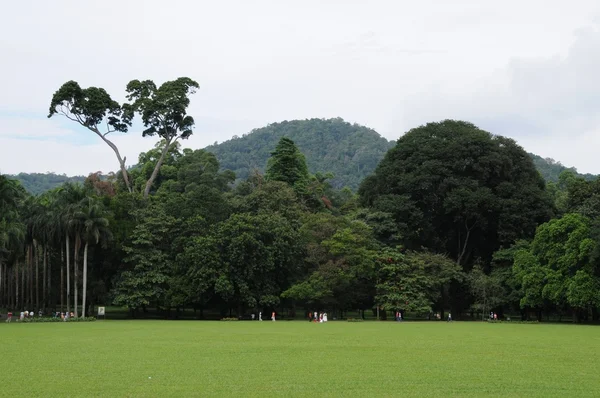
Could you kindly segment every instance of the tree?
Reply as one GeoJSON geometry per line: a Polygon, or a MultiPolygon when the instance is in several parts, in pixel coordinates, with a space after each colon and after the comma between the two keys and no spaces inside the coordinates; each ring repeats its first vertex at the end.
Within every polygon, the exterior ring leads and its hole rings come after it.
{"type": "Polygon", "coordinates": [[[98,202],[93,197],[87,197],[81,204],[79,209],[74,215],[81,227],[82,238],[85,243],[84,247],[83,270],[82,314],[85,319],[86,312],[87,286],[88,264],[88,249],[90,245],[98,244],[101,238],[106,239],[109,233],[108,226],[108,220],[106,219],[104,210],[98,202]]]}
{"type": "Polygon", "coordinates": [[[304,155],[298,149],[292,140],[283,136],[280,140],[268,161],[265,176],[266,180],[271,181],[280,181],[285,183],[294,188],[298,193],[303,192],[309,181],[309,176],[308,169],[304,155]]]}
{"type": "Polygon", "coordinates": [[[48,117],[59,114],[93,132],[105,142],[114,152],[118,160],[123,179],[128,190],[132,193],[132,188],[126,166],[126,157],[122,158],[117,146],[106,137],[113,132],[126,133],[131,125],[133,114],[127,106],[122,106],[109,95],[103,88],[91,87],[82,89],[76,81],[67,81],[54,94],[51,101],[48,117]]]}
{"type": "Polygon", "coordinates": [[[549,219],[552,214],[552,205],[545,189],[544,182],[525,151],[512,140],[486,132],[467,122],[447,120],[439,123],[432,123],[410,130],[398,140],[397,145],[386,154],[373,175],[365,179],[359,190],[361,203],[375,210],[391,214],[397,224],[401,242],[406,248],[417,250],[424,246],[437,253],[448,253],[450,257],[467,269],[479,258],[487,265],[494,252],[501,247],[508,247],[518,239],[532,237],[538,224],[549,219]]]}
{"type": "Polygon", "coordinates": [[[114,304],[128,307],[133,312],[138,309],[154,304],[160,306],[165,297],[168,287],[168,283],[171,272],[172,260],[170,250],[172,239],[171,233],[176,220],[166,214],[163,207],[159,205],[152,204],[148,207],[137,211],[136,215],[140,222],[134,229],[123,249],[126,257],[122,260],[129,266],[121,272],[116,279],[113,292],[114,304]]]}
{"type": "Polygon", "coordinates": [[[153,171],[144,188],[144,197],[147,198],[160,169],[165,156],[172,145],[179,139],[186,139],[193,134],[192,129],[195,123],[193,117],[186,113],[190,102],[189,95],[194,93],[199,87],[198,83],[188,77],[182,77],[172,81],[167,81],[159,87],[151,80],[140,81],[135,79],[127,84],[128,99],[134,102],[126,107],[130,111],[139,112],[146,128],[143,132],[143,136],[151,136],[158,135],[164,142],[160,156],[157,161],[153,171]]]}
{"type": "Polygon", "coordinates": [[[441,297],[442,288],[447,285],[453,280],[462,280],[461,268],[456,263],[444,256],[425,252],[410,252],[403,253],[397,249],[385,248],[376,255],[378,262],[378,281],[376,286],[377,292],[375,299],[378,306],[384,310],[395,311],[409,311],[419,313],[429,313],[441,297]]]}
{"type": "Polygon", "coordinates": [[[236,306],[240,316],[245,308],[272,308],[278,304],[281,291],[288,285],[290,276],[296,272],[301,256],[298,234],[286,219],[277,214],[255,214],[234,214],[227,220],[214,226],[209,236],[193,239],[185,253],[191,258],[204,259],[192,269],[196,277],[208,277],[207,281],[214,281],[214,291],[226,301],[236,306]]]}
{"type": "Polygon", "coordinates": [[[599,284],[597,264],[592,261],[592,256],[597,244],[591,237],[590,220],[579,214],[570,213],[559,219],[554,219],[544,224],[539,227],[529,250],[522,250],[515,255],[514,270],[523,287],[524,296],[521,302],[522,306],[527,305],[541,307],[544,299],[560,308],[571,308],[574,321],[579,321],[584,312],[598,305],[596,289],[599,284]]]}

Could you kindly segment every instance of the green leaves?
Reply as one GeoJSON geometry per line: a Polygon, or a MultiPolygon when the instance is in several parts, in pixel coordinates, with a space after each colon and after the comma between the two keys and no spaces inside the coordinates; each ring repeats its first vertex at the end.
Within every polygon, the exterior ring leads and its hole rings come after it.
{"type": "Polygon", "coordinates": [[[529,250],[522,250],[516,253],[513,269],[516,277],[521,283],[524,296],[521,301],[521,306],[542,307],[545,300],[559,307],[569,306],[580,309],[585,309],[598,305],[598,287],[600,287],[597,265],[591,258],[597,244],[591,237],[590,222],[587,218],[579,214],[567,214],[560,219],[555,219],[539,227],[529,250]]]}
{"type": "Polygon", "coordinates": [[[461,280],[463,276],[460,267],[454,262],[443,256],[425,252],[412,252],[402,253],[396,249],[386,248],[377,253],[378,273],[377,293],[375,297],[376,302],[383,310],[398,311],[408,311],[420,313],[427,313],[431,311],[433,304],[439,300],[441,288],[453,280],[461,280]]]}
{"type": "Polygon", "coordinates": [[[114,101],[110,96],[103,88],[91,87],[82,89],[76,81],[69,81],[62,85],[54,94],[51,101],[48,118],[58,113],[63,115],[72,120],[76,121],[82,125],[89,128],[95,128],[100,124],[106,122],[111,127],[111,131],[126,132],[131,124],[132,115],[121,107],[118,102],[114,101]]]}
{"type": "Polygon", "coordinates": [[[189,95],[194,94],[199,87],[198,83],[186,76],[172,81],[167,81],[159,87],[151,80],[140,81],[135,79],[128,83],[126,90],[128,94],[127,97],[132,103],[126,106],[128,114],[134,111],[140,113],[146,129],[142,136],[158,135],[169,142],[176,137],[186,139],[191,135],[194,124],[194,119],[185,113],[190,102],[189,95]]]}
{"type": "Polygon", "coordinates": [[[447,120],[439,123],[431,123],[411,130],[399,139],[396,146],[389,151],[376,169],[375,174],[364,181],[359,190],[361,203],[377,211],[391,214],[402,237],[400,242],[408,248],[416,250],[426,247],[436,252],[447,253],[467,269],[479,258],[487,265],[496,249],[508,247],[518,239],[533,237],[537,224],[550,218],[552,207],[549,196],[545,193],[543,182],[527,154],[513,140],[492,135],[467,122],[447,120]]]}

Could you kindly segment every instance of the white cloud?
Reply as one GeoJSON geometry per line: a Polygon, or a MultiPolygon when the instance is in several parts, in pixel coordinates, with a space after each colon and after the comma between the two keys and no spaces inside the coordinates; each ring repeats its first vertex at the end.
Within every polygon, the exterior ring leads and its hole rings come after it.
{"type": "MultiPolygon", "coordinates": [[[[597,0],[476,2],[471,0],[410,2],[385,0],[308,0],[298,4],[271,0],[241,1],[118,1],[88,2],[60,0],[49,2],[10,2],[3,5],[3,15],[10,15],[0,26],[0,50],[4,56],[0,69],[0,169],[18,171],[63,171],[70,174],[115,168],[114,154],[103,143],[81,138],[81,130],[74,136],[59,136],[67,124],[48,121],[31,122],[4,117],[10,112],[45,117],[52,93],[64,82],[73,78],[85,86],[104,86],[117,100],[123,100],[125,84],[133,78],[150,78],[158,82],[186,75],[198,80],[202,88],[193,98],[190,111],[197,121],[196,134],[186,145],[198,148],[282,119],[338,116],[373,127],[388,138],[396,138],[414,125],[449,117],[470,119],[495,132],[511,135],[528,149],[589,171],[600,172],[593,155],[572,138],[574,133],[590,146],[599,125],[593,111],[600,81],[596,79],[598,34],[588,29],[600,12],[597,0]],[[16,123],[31,137],[28,141],[16,140],[5,131],[13,131],[16,123]],[[52,144],[33,140],[35,133],[45,138],[54,133],[52,144]],[[48,154],[50,147],[58,156],[48,154]]],[[[119,144],[132,162],[140,151],[150,148],[153,143],[132,133],[119,144]]]]}

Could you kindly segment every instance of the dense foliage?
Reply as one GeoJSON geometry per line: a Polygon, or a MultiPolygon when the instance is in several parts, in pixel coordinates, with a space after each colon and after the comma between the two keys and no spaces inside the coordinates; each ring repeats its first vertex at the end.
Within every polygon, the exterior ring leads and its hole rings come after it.
{"type": "Polygon", "coordinates": [[[256,170],[264,172],[271,153],[281,138],[286,137],[294,141],[300,150],[305,155],[310,172],[331,172],[334,176],[330,183],[337,188],[348,187],[355,190],[365,176],[372,172],[388,149],[393,145],[373,130],[363,126],[348,123],[339,119],[316,119],[287,121],[271,124],[266,127],[256,129],[241,137],[236,137],[220,144],[215,144],[205,149],[217,156],[222,168],[234,171],[238,179],[243,180],[247,178],[256,170]]]}
{"type": "Polygon", "coordinates": [[[86,177],[80,176],[69,177],[64,174],[46,173],[20,173],[16,175],[7,175],[8,178],[18,180],[26,191],[33,195],[39,195],[47,191],[54,189],[67,182],[79,183],[83,183],[86,177]]]}
{"type": "MultiPolygon", "coordinates": [[[[561,163],[551,158],[543,158],[540,156],[530,153],[528,154],[532,159],[534,164],[544,179],[548,182],[558,182],[560,174],[564,171],[570,171],[576,174],[578,174],[576,169],[573,167],[569,167],[565,166],[561,163]]],[[[597,176],[590,174],[578,175],[587,180],[594,180],[597,176]]]]}
{"type": "MultiPolygon", "coordinates": [[[[140,155],[137,167],[127,170],[128,185],[120,175],[90,174],[83,184],[67,183],[33,198],[18,182],[0,175],[0,309],[57,310],[87,316],[99,304],[124,306],[135,317],[151,312],[166,317],[177,317],[185,307],[197,310],[197,316],[218,319],[275,311],[279,317],[323,309],[333,317],[342,317],[351,310],[372,311],[385,319],[391,311],[426,318],[451,309],[454,318],[483,315],[489,311],[539,318],[544,314],[571,315],[574,321],[598,318],[600,278],[600,180],[588,180],[566,169],[555,183],[545,183],[527,153],[510,139],[492,135],[467,122],[448,120],[419,127],[404,134],[361,185],[357,196],[349,188],[337,189],[328,170],[312,173],[311,161],[288,135],[270,149],[264,176],[257,170],[240,180],[231,170],[222,171],[216,155],[206,150],[181,149],[175,138],[190,133],[184,102],[175,117],[181,124],[168,131],[160,128],[162,106],[143,96],[151,92],[162,98],[157,87],[139,82],[129,88],[145,99],[133,109],[143,113],[149,134],[159,134],[164,138],[156,147],[140,155]]],[[[335,128],[363,130],[336,120],[299,122],[335,128]]],[[[172,88],[185,98],[187,80],[172,88]]],[[[296,124],[287,121],[268,130],[296,124]]]]}

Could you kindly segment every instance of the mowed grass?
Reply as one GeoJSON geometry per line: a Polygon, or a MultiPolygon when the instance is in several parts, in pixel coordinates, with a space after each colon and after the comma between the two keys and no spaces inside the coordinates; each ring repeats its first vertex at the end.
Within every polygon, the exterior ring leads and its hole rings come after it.
{"type": "Polygon", "coordinates": [[[1,358],[0,377],[2,396],[52,397],[56,396],[113,397],[252,396],[350,396],[364,397],[389,396],[453,396],[462,397],[505,396],[535,397],[600,396],[600,328],[594,326],[425,322],[381,322],[313,324],[299,321],[285,322],[119,321],[98,321],[93,323],[0,324],[1,358]]]}

